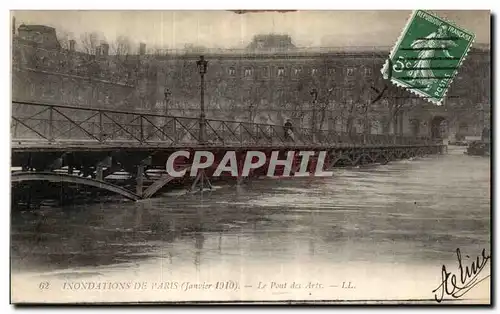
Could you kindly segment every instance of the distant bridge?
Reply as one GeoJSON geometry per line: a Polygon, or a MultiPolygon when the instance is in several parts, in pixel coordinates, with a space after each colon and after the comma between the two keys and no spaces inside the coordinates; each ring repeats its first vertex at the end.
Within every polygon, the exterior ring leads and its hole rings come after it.
{"type": "MultiPolygon", "coordinates": [[[[134,200],[151,197],[172,181],[189,180],[189,178],[174,179],[162,173],[167,159],[173,152],[181,149],[190,151],[207,150],[214,153],[217,165],[227,150],[237,150],[239,164],[248,150],[259,150],[270,156],[272,151],[279,151],[282,156],[291,150],[328,151],[324,167],[349,166],[370,163],[386,163],[392,160],[442,152],[442,143],[434,142],[431,138],[370,134],[352,134],[327,130],[313,131],[307,128],[293,127],[293,139],[286,137],[284,126],[245,122],[208,119],[203,123],[200,119],[96,108],[82,108],[69,106],[13,101],[12,106],[11,137],[12,155],[12,167],[21,169],[12,176],[13,183],[32,181],[62,182],[92,186],[119,194],[134,200]],[[126,172],[129,177],[124,182],[109,179],[116,172],[126,172]],[[124,186],[130,187],[130,182],[134,182],[135,193],[124,186]],[[200,129],[203,124],[205,131],[202,139],[200,129]]],[[[177,163],[176,167],[189,167],[193,160],[185,160],[177,163]]],[[[215,169],[209,168],[203,172],[209,177],[215,169]]],[[[260,171],[252,172],[254,176],[263,175],[265,167],[260,171]]]]}

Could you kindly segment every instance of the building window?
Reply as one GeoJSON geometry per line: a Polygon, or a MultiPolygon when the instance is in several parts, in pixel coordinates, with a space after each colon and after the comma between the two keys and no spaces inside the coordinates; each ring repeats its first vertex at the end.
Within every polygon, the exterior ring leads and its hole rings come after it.
{"type": "Polygon", "coordinates": [[[65,60],[61,60],[59,61],[58,70],[64,70],[66,66],[66,62],[65,60]]]}
{"type": "Polygon", "coordinates": [[[354,69],[352,68],[348,68],[347,71],[347,76],[353,76],[354,72],[354,69]]]}
{"type": "Polygon", "coordinates": [[[331,67],[329,69],[328,67],[328,72],[330,76],[336,75],[335,74],[335,68],[331,67]]]}
{"type": "Polygon", "coordinates": [[[467,123],[465,122],[461,122],[459,125],[459,133],[466,133],[468,132],[468,128],[469,128],[467,123]]]}
{"type": "Polygon", "coordinates": [[[253,94],[260,95],[259,90],[261,89],[257,86],[252,89],[250,88],[245,90],[244,94],[246,98],[247,99],[251,99],[251,98],[253,94]]]}
{"type": "Polygon", "coordinates": [[[36,87],[34,83],[30,83],[30,96],[35,96],[36,94],[36,87]]]}
{"type": "Polygon", "coordinates": [[[285,74],[285,68],[283,67],[278,67],[277,72],[277,76],[279,77],[283,77],[285,74]]]}
{"type": "Polygon", "coordinates": [[[249,67],[246,67],[244,70],[244,76],[248,78],[253,76],[253,69],[249,67]]]}
{"type": "Polygon", "coordinates": [[[317,70],[318,69],[314,68],[312,70],[311,68],[311,73],[313,76],[317,74],[317,70]]]}
{"type": "Polygon", "coordinates": [[[266,78],[269,77],[269,67],[265,66],[266,67],[262,67],[261,71],[262,77],[266,78]]]}
{"type": "Polygon", "coordinates": [[[236,69],[234,67],[230,67],[228,70],[228,74],[231,76],[235,76],[236,74],[236,69]]]}
{"type": "Polygon", "coordinates": [[[302,72],[302,68],[298,67],[299,68],[294,68],[293,71],[293,76],[295,77],[299,77],[302,72]]]}
{"type": "Polygon", "coordinates": [[[284,91],[280,89],[276,91],[276,97],[277,105],[281,107],[283,106],[284,98],[284,91]]]}
{"type": "Polygon", "coordinates": [[[364,75],[367,76],[371,76],[372,74],[372,69],[370,68],[365,68],[364,71],[364,75]]]}

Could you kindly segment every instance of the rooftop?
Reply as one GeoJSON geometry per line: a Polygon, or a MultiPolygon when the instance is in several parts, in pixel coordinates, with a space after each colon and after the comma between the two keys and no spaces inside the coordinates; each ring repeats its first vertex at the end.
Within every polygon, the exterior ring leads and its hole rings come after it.
{"type": "Polygon", "coordinates": [[[44,25],[29,25],[21,24],[18,29],[20,30],[31,31],[45,31],[43,32],[51,31],[55,31],[55,28],[44,25]]]}
{"type": "MultiPolygon", "coordinates": [[[[195,49],[157,49],[147,54],[164,56],[173,55],[189,55],[193,54],[220,55],[275,55],[279,56],[288,55],[300,55],[305,56],[309,54],[363,54],[387,54],[391,51],[392,47],[388,46],[348,46],[344,47],[307,47],[279,48],[243,48],[234,49],[212,48],[199,47],[195,49]]],[[[489,52],[490,48],[489,45],[473,45],[470,53],[479,52],[489,52]]]]}
{"type": "MultiPolygon", "coordinates": [[[[198,55],[202,54],[213,55],[253,55],[257,56],[262,55],[277,55],[275,56],[298,55],[305,56],[309,54],[326,54],[330,53],[341,54],[388,54],[392,48],[391,46],[354,46],[332,47],[298,47],[294,44],[290,35],[284,34],[259,34],[255,35],[250,43],[244,48],[210,48],[199,46],[189,45],[182,49],[157,49],[151,50],[145,54],[158,56],[193,55],[198,55]]],[[[30,31],[49,32],[55,34],[55,28],[43,25],[25,25],[23,24],[19,26],[19,30],[30,31]]],[[[485,52],[490,50],[490,44],[479,44],[475,43],[472,47],[472,53],[476,51],[481,52],[485,52]]]]}

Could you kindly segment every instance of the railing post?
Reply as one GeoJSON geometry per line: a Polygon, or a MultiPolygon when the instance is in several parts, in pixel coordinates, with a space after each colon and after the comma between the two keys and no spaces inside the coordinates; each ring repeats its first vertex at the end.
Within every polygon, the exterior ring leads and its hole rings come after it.
{"type": "Polygon", "coordinates": [[[52,141],[54,140],[53,127],[53,109],[54,108],[50,107],[49,112],[49,141],[53,142],[52,141]]]}
{"type": "Polygon", "coordinates": [[[103,142],[104,138],[103,125],[102,115],[102,111],[99,111],[99,141],[102,142],[103,142]]]}
{"type": "MultiPolygon", "coordinates": [[[[142,195],[143,191],[144,172],[144,165],[142,163],[137,166],[136,183],[136,194],[138,195],[142,195]]],[[[141,118],[142,120],[142,115],[141,118]]]]}
{"type": "Polygon", "coordinates": [[[202,55],[197,62],[197,66],[200,74],[200,105],[199,128],[199,134],[198,143],[202,145],[206,144],[206,118],[204,102],[204,92],[205,86],[204,77],[207,71],[208,61],[206,61],[202,55]]]}
{"type": "Polygon", "coordinates": [[[257,143],[259,140],[259,132],[261,133],[263,132],[259,129],[257,124],[253,124],[252,129],[251,127],[251,132],[252,132],[251,136],[254,142],[257,143]]]}
{"type": "Polygon", "coordinates": [[[15,120],[14,120],[11,122],[15,125],[14,126],[13,138],[17,138],[17,134],[18,126],[19,123],[15,120]]]}
{"type": "Polygon", "coordinates": [[[239,125],[238,129],[239,127],[239,133],[240,145],[243,145],[243,137],[242,126],[242,122],[239,122],[238,127],[239,125]]]}
{"type": "MultiPolygon", "coordinates": [[[[221,132],[222,135],[220,139],[221,140],[223,145],[225,144],[227,136],[226,131],[227,133],[226,129],[226,125],[223,123],[222,122],[221,130],[220,134],[221,132]]],[[[215,138],[215,141],[217,138],[217,134],[216,134],[211,135],[215,138]]],[[[215,124],[214,127],[215,129],[215,124]]]]}
{"type": "Polygon", "coordinates": [[[140,122],[140,142],[142,143],[144,141],[144,137],[143,122],[143,117],[144,116],[140,115],[139,124],[140,122]]]}
{"type": "Polygon", "coordinates": [[[163,130],[164,128],[164,136],[163,136],[165,141],[167,141],[169,137],[169,132],[171,131],[169,125],[168,127],[169,122],[170,124],[168,116],[165,116],[163,130]]]}
{"type": "Polygon", "coordinates": [[[172,128],[173,134],[174,144],[177,144],[178,142],[177,131],[176,126],[177,118],[173,118],[172,123],[173,123],[173,127],[172,128]]]}
{"type": "Polygon", "coordinates": [[[316,130],[316,112],[315,108],[316,104],[316,101],[313,101],[312,116],[312,130],[311,128],[312,134],[312,142],[315,143],[316,143],[317,139],[316,130]]]}

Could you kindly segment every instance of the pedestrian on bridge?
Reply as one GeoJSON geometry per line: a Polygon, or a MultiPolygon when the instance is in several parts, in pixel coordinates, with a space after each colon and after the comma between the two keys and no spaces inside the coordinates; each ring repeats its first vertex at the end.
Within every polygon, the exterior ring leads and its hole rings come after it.
{"type": "Polygon", "coordinates": [[[287,119],[284,125],[284,137],[286,141],[290,141],[288,140],[294,141],[293,128],[293,127],[292,123],[290,119],[287,119]]]}

